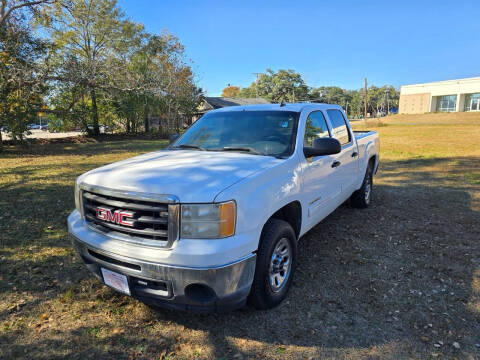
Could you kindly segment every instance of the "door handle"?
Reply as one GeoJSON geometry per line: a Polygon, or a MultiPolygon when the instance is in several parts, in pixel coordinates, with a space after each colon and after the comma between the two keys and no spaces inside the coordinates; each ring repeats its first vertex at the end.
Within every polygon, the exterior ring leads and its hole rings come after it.
{"type": "Polygon", "coordinates": [[[332,168],[335,168],[341,165],[341,162],[339,161],[334,161],[331,165],[332,168]]]}
{"type": "Polygon", "coordinates": [[[351,157],[357,157],[358,156],[358,152],[353,152],[351,155],[351,157]]]}

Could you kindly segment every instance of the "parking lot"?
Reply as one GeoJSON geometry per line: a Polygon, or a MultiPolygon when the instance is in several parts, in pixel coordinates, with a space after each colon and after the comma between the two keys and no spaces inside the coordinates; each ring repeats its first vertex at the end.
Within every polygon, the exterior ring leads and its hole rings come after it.
{"type": "MultiPolygon", "coordinates": [[[[63,138],[84,135],[84,132],[79,131],[61,132],[52,132],[41,130],[29,130],[29,135],[28,133],[24,136],[29,139],[42,139],[63,138]]],[[[5,140],[10,140],[11,138],[10,134],[5,132],[2,132],[2,138],[5,140]]]]}
{"type": "Polygon", "coordinates": [[[195,314],[154,309],[111,290],[92,277],[74,253],[66,231],[66,218],[74,207],[73,183],[76,176],[98,166],[165,146],[165,141],[135,140],[94,143],[36,145],[29,149],[8,147],[0,157],[0,330],[0,358],[17,358],[210,359],[274,358],[278,359],[437,358],[459,358],[472,359],[480,357],[480,158],[480,114],[457,113],[394,117],[355,123],[355,127],[379,130],[381,142],[381,165],[376,178],[372,207],[359,211],[345,204],[300,240],[297,272],[287,301],[271,311],[258,311],[248,308],[225,314],[195,314]]]}

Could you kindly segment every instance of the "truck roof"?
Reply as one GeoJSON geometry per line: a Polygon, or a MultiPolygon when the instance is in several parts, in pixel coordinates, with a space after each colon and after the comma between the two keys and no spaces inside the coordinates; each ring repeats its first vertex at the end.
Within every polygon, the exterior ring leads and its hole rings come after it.
{"type": "Polygon", "coordinates": [[[342,110],[341,106],[333,104],[317,103],[286,103],[282,104],[266,104],[244,105],[223,107],[223,108],[213,110],[210,112],[238,111],[288,111],[301,112],[304,108],[319,109],[319,110],[336,108],[342,110]]]}

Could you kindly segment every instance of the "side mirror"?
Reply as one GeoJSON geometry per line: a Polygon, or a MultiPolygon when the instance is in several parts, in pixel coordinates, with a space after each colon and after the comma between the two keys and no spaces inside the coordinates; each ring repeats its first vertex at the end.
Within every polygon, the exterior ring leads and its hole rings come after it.
{"type": "Polygon", "coordinates": [[[169,143],[171,144],[176,141],[179,137],[179,134],[175,134],[171,135],[169,139],[169,143]]]}
{"type": "Polygon", "coordinates": [[[313,141],[313,147],[304,147],[303,149],[305,157],[308,158],[319,156],[336,154],[341,152],[341,146],[340,142],[336,139],[332,138],[318,138],[313,141]]]}

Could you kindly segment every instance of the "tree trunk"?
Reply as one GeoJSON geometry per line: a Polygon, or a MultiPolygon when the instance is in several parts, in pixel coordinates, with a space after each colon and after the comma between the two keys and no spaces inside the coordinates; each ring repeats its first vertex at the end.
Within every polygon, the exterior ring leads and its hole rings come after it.
{"type": "Polygon", "coordinates": [[[150,132],[149,119],[148,105],[145,105],[144,112],[144,122],[145,132],[148,133],[150,132]]]}
{"type": "Polygon", "coordinates": [[[96,99],[96,93],[94,88],[90,88],[90,93],[92,104],[92,108],[93,128],[93,134],[95,135],[100,135],[99,126],[98,111],[96,99]]]}
{"type": "Polygon", "coordinates": [[[168,104],[167,121],[167,136],[170,136],[171,134],[171,116],[170,105],[170,101],[168,104]]]}
{"type": "Polygon", "coordinates": [[[88,125],[87,116],[82,114],[82,117],[81,122],[83,127],[89,136],[91,135],[91,131],[88,127],[88,125]]]}
{"type": "Polygon", "coordinates": [[[0,131],[0,153],[3,152],[3,142],[1,130],[0,131]]]}

